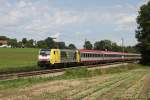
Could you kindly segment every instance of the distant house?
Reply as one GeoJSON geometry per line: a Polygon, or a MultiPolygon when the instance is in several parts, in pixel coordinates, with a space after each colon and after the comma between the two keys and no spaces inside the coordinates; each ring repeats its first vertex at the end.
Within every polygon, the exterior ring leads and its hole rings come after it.
{"type": "Polygon", "coordinates": [[[6,40],[0,40],[0,47],[2,48],[3,47],[7,47],[5,48],[12,47],[8,45],[8,41],[6,40]]]}

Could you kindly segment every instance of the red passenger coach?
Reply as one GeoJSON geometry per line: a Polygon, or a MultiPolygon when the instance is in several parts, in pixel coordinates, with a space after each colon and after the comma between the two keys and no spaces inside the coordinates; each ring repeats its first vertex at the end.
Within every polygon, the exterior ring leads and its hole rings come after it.
{"type": "Polygon", "coordinates": [[[86,63],[90,64],[99,63],[114,62],[125,61],[134,60],[138,60],[142,57],[139,57],[142,55],[138,54],[129,53],[117,52],[107,51],[91,50],[87,50],[82,49],[78,50],[80,51],[80,57],[81,63],[86,63]]]}

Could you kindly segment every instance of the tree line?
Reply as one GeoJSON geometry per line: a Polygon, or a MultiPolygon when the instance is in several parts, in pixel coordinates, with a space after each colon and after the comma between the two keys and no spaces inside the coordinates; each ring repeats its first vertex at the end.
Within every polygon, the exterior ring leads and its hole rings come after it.
{"type": "MultiPolygon", "coordinates": [[[[11,45],[12,48],[47,48],[51,49],[52,48],[67,49],[77,49],[77,47],[73,44],[68,44],[70,45],[66,46],[65,42],[58,42],[54,41],[54,39],[50,37],[47,37],[46,39],[38,41],[36,41],[32,39],[23,38],[21,41],[17,41],[17,39],[11,39],[4,36],[0,36],[0,40],[7,40],[9,45],[11,45]]],[[[92,45],[90,41],[85,41],[83,47],[84,49],[93,50],[91,49],[96,50],[112,51],[117,51],[119,52],[120,50],[120,53],[123,49],[126,52],[138,52],[135,46],[128,46],[126,47],[118,46],[117,43],[113,42],[109,40],[103,40],[99,41],[96,41],[93,46],[93,43],[92,45]]]]}
{"type": "Polygon", "coordinates": [[[68,44],[70,45],[66,46],[65,42],[57,42],[52,39],[54,38],[48,37],[47,38],[43,40],[37,41],[33,39],[30,39],[24,38],[20,41],[17,41],[17,39],[11,39],[5,36],[0,36],[0,40],[7,40],[8,41],[8,45],[11,45],[12,48],[51,48],[49,49],[53,48],[68,49],[76,49],[76,46],[73,44],[68,44]]]}
{"type": "Polygon", "coordinates": [[[83,45],[84,49],[93,50],[91,49],[98,50],[109,51],[124,52],[138,53],[138,51],[137,46],[122,46],[116,45],[118,44],[109,40],[102,40],[100,41],[96,41],[93,46],[90,41],[85,41],[84,46],[83,45]]]}

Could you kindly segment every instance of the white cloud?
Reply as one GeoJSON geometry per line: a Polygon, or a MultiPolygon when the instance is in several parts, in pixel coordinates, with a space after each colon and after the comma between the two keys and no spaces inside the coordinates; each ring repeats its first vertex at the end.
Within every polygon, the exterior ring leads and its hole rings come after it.
{"type": "MultiPolygon", "coordinates": [[[[28,2],[22,1],[18,2],[17,1],[15,5],[13,5],[13,9],[8,9],[10,10],[6,13],[0,16],[1,17],[0,21],[0,25],[3,26],[9,26],[14,28],[14,30],[20,30],[25,32],[29,32],[36,33],[40,32],[42,33],[47,32],[51,30],[55,30],[66,25],[71,24],[82,24],[90,22],[96,22],[100,23],[111,22],[115,22],[120,19],[117,19],[117,18],[120,13],[110,10],[111,11],[103,11],[99,10],[95,11],[83,11],[85,12],[70,10],[65,10],[57,8],[52,8],[45,4],[46,5],[37,5],[32,2],[26,1],[28,2]]],[[[123,21],[129,21],[134,20],[131,18],[123,18],[123,21]]],[[[113,7],[116,8],[123,8],[123,6],[121,5],[117,5],[113,7]]]]}
{"type": "Polygon", "coordinates": [[[124,24],[135,23],[136,15],[132,15],[128,16],[124,16],[121,18],[122,19],[117,22],[119,24],[124,24]]]}
{"type": "Polygon", "coordinates": [[[134,14],[130,14],[128,15],[121,15],[119,18],[118,16],[118,20],[114,23],[118,26],[114,29],[117,31],[127,31],[134,30],[136,26],[136,16],[138,15],[134,14]]]}
{"type": "MultiPolygon", "coordinates": [[[[90,9],[91,8],[79,11],[81,10],[71,9],[73,8],[67,9],[63,9],[58,7],[52,6],[51,5],[53,4],[49,4],[39,0],[35,1],[29,0],[19,0],[12,3],[6,0],[2,0],[4,2],[0,1],[1,6],[0,7],[0,33],[4,33],[8,34],[14,32],[12,33],[19,34],[26,34],[36,39],[42,39],[46,37],[46,36],[50,36],[55,37],[59,39],[61,35],[66,34],[66,35],[70,35],[74,34],[79,37],[83,36],[84,34],[86,35],[85,31],[90,29],[90,32],[86,32],[92,34],[93,34],[95,30],[93,30],[89,27],[97,27],[94,29],[101,30],[101,28],[106,28],[107,25],[108,30],[111,30],[117,32],[122,32],[126,31],[127,32],[134,31],[136,24],[137,9],[137,5],[124,4],[120,5],[117,4],[110,7],[98,7],[90,9]],[[72,34],[68,32],[67,34],[64,30],[68,30],[71,28],[72,30],[72,34]],[[89,26],[88,29],[86,29],[86,26],[89,26]],[[112,27],[116,27],[113,30],[112,27]],[[105,26],[103,27],[98,27],[100,26],[105,26]]],[[[89,36],[85,36],[89,38],[91,37],[89,36]]]]}
{"type": "Polygon", "coordinates": [[[26,2],[24,1],[20,1],[18,5],[20,7],[25,7],[26,6],[26,2]]]}

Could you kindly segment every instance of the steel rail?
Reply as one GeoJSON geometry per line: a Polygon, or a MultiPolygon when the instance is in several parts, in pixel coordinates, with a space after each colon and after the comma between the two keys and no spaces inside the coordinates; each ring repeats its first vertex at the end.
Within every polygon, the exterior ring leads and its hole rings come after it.
{"type": "Polygon", "coordinates": [[[122,64],[122,62],[115,62],[113,63],[109,63],[101,64],[91,65],[79,66],[71,67],[56,69],[50,69],[35,71],[25,72],[21,72],[9,74],[4,74],[0,75],[0,80],[10,80],[19,78],[24,77],[34,76],[39,75],[48,74],[52,73],[61,72],[65,71],[67,69],[74,68],[72,69],[86,67],[87,68],[100,67],[109,65],[122,64]]]}

